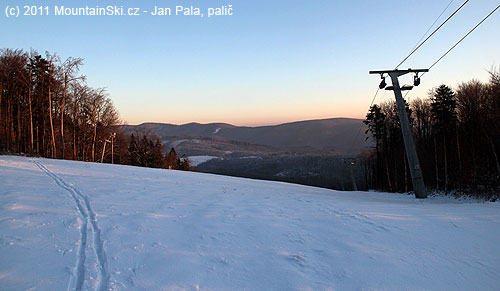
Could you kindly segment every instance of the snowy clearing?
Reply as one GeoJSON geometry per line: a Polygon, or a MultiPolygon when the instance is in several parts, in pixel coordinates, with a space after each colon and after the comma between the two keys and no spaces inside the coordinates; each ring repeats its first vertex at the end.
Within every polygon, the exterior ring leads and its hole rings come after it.
{"type": "Polygon", "coordinates": [[[200,156],[189,156],[188,158],[191,163],[191,165],[195,167],[210,160],[214,159],[218,159],[219,157],[214,156],[202,155],[200,156]]]}
{"type": "Polygon", "coordinates": [[[341,192],[289,184],[236,178],[197,173],[124,166],[7,156],[0,156],[0,290],[7,290],[220,290],[361,290],[497,290],[500,285],[500,203],[462,202],[444,196],[418,200],[408,195],[367,192],[341,192]]]}

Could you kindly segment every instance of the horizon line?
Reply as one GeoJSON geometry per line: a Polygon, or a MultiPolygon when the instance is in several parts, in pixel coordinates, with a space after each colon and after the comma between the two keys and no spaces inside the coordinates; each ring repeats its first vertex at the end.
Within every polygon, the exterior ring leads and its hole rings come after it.
{"type": "Polygon", "coordinates": [[[258,127],[273,126],[277,126],[287,124],[300,122],[315,121],[335,119],[350,119],[363,120],[363,118],[348,117],[340,116],[342,117],[319,118],[299,120],[275,123],[268,123],[248,125],[241,125],[225,122],[219,121],[221,122],[200,122],[194,121],[183,123],[162,122],[156,121],[145,121],[138,123],[132,124],[124,121],[120,126],[127,125],[132,126],[136,126],[146,124],[167,124],[171,125],[180,126],[191,124],[209,125],[214,124],[225,124],[233,126],[244,127],[258,127]]]}

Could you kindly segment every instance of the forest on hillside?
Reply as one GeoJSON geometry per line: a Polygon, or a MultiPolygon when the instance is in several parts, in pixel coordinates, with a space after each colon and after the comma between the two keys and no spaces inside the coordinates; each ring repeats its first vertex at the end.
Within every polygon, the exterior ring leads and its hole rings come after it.
{"type": "MultiPolygon", "coordinates": [[[[500,187],[500,71],[491,71],[489,82],[485,83],[475,80],[461,83],[455,90],[443,84],[433,89],[427,98],[417,98],[406,104],[406,109],[415,141],[422,171],[427,189],[446,193],[455,192],[487,197],[498,196],[500,187]]],[[[412,189],[411,182],[397,110],[395,102],[386,102],[372,106],[366,116],[365,123],[368,127],[367,132],[374,141],[375,145],[372,151],[363,154],[360,158],[369,165],[370,188],[387,191],[406,192],[412,189]]]]}
{"type": "Polygon", "coordinates": [[[83,59],[70,57],[63,61],[57,55],[47,52],[43,55],[32,49],[29,53],[20,50],[1,49],[0,57],[0,149],[4,151],[29,154],[45,157],[90,161],[97,161],[105,140],[112,137],[114,126],[119,123],[119,115],[107,93],[105,88],[92,88],[86,84],[86,77],[78,73],[83,64],[83,59]]]}
{"type": "Polygon", "coordinates": [[[79,73],[84,59],[70,57],[62,61],[58,55],[47,52],[41,54],[34,50],[26,53],[22,50],[2,49],[0,53],[0,152],[14,153],[51,158],[56,158],[95,162],[107,162],[149,167],[158,167],[187,170],[191,168],[186,157],[178,157],[173,149],[167,154],[163,156],[161,143],[156,137],[144,135],[136,140],[134,136],[124,136],[120,127],[119,114],[105,88],[92,88],[86,84],[87,77],[79,73]]]}
{"type": "MultiPolygon", "coordinates": [[[[87,77],[79,73],[84,59],[70,57],[63,60],[56,54],[10,49],[0,49],[0,152],[84,161],[116,163],[150,167],[192,170],[188,157],[178,157],[174,149],[165,150],[159,138],[146,133],[134,136],[125,136],[121,130],[119,114],[105,88],[92,88],[86,83],[87,77]]],[[[406,107],[415,140],[426,187],[432,191],[468,193],[488,197],[497,196],[500,189],[500,77],[500,71],[491,70],[489,82],[485,83],[475,80],[462,83],[454,89],[445,85],[434,88],[427,98],[414,98],[406,107]]],[[[364,122],[375,147],[359,155],[356,168],[338,167],[328,162],[311,162],[311,157],[292,159],[287,158],[270,161],[270,165],[255,165],[256,169],[264,169],[250,174],[254,177],[260,177],[275,168],[272,174],[273,179],[283,179],[283,173],[291,173],[309,163],[315,171],[313,177],[303,178],[303,173],[291,177],[288,181],[331,187],[338,184],[344,189],[346,183],[335,181],[338,177],[358,183],[359,189],[374,189],[397,192],[409,192],[412,188],[396,106],[393,101],[371,106],[364,122]],[[321,177],[321,183],[317,182],[317,177],[321,177]]],[[[222,173],[232,175],[242,175],[242,165],[234,163],[222,173]]]]}

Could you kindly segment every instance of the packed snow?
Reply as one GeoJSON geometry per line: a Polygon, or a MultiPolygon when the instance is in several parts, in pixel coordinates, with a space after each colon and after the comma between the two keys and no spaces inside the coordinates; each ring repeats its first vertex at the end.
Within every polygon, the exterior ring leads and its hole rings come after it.
{"type": "MultiPolygon", "coordinates": [[[[201,143],[201,140],[197,139],[178,139],[180,140],[175,140],[168,146],[175,148],[187,142],[196,143],[198,144],[201,143]]],[[[169,142],[167,139],[167,143],[169,142]]]]}
{"type": "Polygon", "coordinates": [[[258,156],[244,156],[242,157],[238,158],[240,159],[263,159],[262,157],[258,156]]]}
{"type": "Polygon", "coordinates": [[[369,192],[342,192],[283,183],[252,180],[198,173],[102,164],[6,156],[0,156],[0,290],[264,290],[497,290],[500,285],[500,203],[480,203],[441,197],[418,200],[409,195],[369,192]]]}
{"type": "Polygon", "coordinates": [[[201,156],[189,156],[188,158],[191,163],[191,165],[196,167],[197,166],[210,160],[215,159],[219,159],[219,157],[213,156],[203,155],[199,155],[201,156]]]}

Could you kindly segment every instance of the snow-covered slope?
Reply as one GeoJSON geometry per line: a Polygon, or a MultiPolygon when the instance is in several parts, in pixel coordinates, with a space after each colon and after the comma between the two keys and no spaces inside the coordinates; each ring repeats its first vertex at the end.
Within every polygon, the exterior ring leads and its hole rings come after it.
{"type": "Polygon", "coordinates": [[[282,183],[251,180],[196,173],[20,157],[0,156],[0,290],[183,290],[288,290],[292,289],[379,290],[409,289],[414,290],[497,290],[500,285],[500,204],[462,202],[446,198],[415,199],[411,196],[385,193],[341,192],[282,183]]]}

